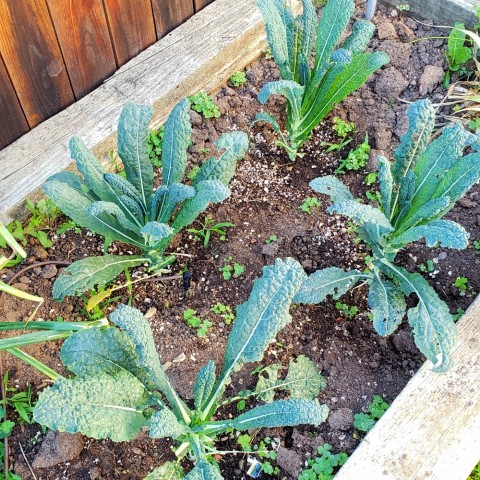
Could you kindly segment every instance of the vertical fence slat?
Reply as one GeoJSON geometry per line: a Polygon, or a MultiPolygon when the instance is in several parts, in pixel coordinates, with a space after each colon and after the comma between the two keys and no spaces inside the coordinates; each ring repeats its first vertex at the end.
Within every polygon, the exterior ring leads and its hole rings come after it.
{"type": "Polygon", "coordinates": [[[195,13],[192,0],[152,0],[152,5],[154,14],[157,37],[159,39],[184,22],[195,13]]]}
{"type": "Polygon", "coordinates": [[[204,8],[206,6],[214,1],[215,0],[194,0],[195,8],[195,12],[197,12],[204,8]]]}
{"type": "Polygon", "coordinates": [[[152,9],[150,0],[104,0],[105,8],[118,64],[120,66],[149,46],[156,42],[156,35],[152,9]]]}
{"type": "Polygon", "coordinates": [[[116,69],[116,64],[114,54],[104,10],[102,0],[47,0],[55,29],[65,61],[68,73],[76,98],[80,98],[98,86],[106,78],[113,74],[116,69]]]}
{"type": "Polygon", "coordinates": [[[45,2],[37,0],[0,0],[0,51],[28,123],[31,128],[61,110],[73,102],[74,98],[54,31],[45,2]]]}
{"type": "Polygon", "coordinates": [[[0,56],[0,145],[0,150],[28,131],[29,127],[7,72],[2,59],[0,56]]]}

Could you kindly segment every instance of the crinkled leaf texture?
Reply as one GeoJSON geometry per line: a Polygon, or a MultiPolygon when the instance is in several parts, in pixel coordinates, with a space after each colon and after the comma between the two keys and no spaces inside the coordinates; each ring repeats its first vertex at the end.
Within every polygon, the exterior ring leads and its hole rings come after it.
{"type": "Polygon", "coordinates": [[[398,287],[406,296],[415,293],[418,298],[417,306],[407,311],[408,320],[412,328],[415,342],[420,351],[433,363],[434,370],[440,372],[448,370],[452,366],[451,353],[457,342],[457,330],[447,306],[419,273],[411,273],[401,267],[378,262],[378,266],[384,273],[398,282],[398,287]]]}
{"type": "Polygon", "coordinates": [[[56,381],[54,385],[41,393],[34,411],[34,417],[37,422],[51,429],[71,433],[79,432],[96,439],[108,438],[114,441],[125,441],[134,439],[146,422],[143,412],[138,407],[148,404],[149,396],[144,387],[133,375],[126,371],[121,371],[114,375],[99,371],[95,376],[78,377],[73,380],[62,378],[56,381]]]}
{"type": "Polygon", "coordinates": [[[149,200],[153,192],[153,185],[154,171],[149,157],[147,140],[149,133],[148,125],[150,120],[153,115],[153,108],[150,106],[145,106],[128,103],[122,109],[118,126],[118,152],[124,166],[127,180],[133,185],[140,194],[144,207],[147,208],[149,200]]]}
{"type": "Polygon", "coordinates": [[[290,363],[288,373],[283,384],[282,388],[290,392],[290,398],[302,398],[311,400],[317,397],[321,390],[325,389],[326,383],[324,378],[320,373],[313,362],[304,355],[300,355],[296,360],[291,360],[290,363]]]}
{"type": "Polygon", "coordinates": [[[293,300],[295,303],[312,304],[316,304],[322,302],[329,294],[335,299],[339,298],[355,285],[358,281],[370,278],[365,274],[356,270],[345,271],[336,267],[330,267],[325,269],[316,271],[305,279],[301,287],[298,291],[293,300]]]}
{"type": "Polygon", "coordinates": [[[452,221],[445,220],[432,221],[425,225],[414,227],[397,236],[392,238],[391,242],[393,246],[403,247],[410,243],[418,240],[424,238],[427,247],[436,247],[436,246],[455,249],[462,249],[467,248],[469,236],[468,232],[460,225],[452,221]]]}
{"type": "Polygon", "coordinates": [[[198,372],[194,387],[194,398],[195,406],[197,410],[201,410],[204,406],[210,395],[213,389],[216,380],[215,369],[216,369],[214,361],[210,361],[198,372]]]}
{"type": "Polygon", "coordinates": [[[145,257],[137,256],[127,256],[105,255],[97,257],[89,257],[78,261],[69,266],[56,280],[54,284],[52,294],[55,301],[61,301],[67,296],[78,295],[87,290],[93,289],[97,286],[101,287],[105,285],[118,275],[128,268],[139,266],[147,260],[145,257]]]}
{"type": "Polygon", "coordinates": [[[304,424],[318,426],[326,420],[329,410],[327,406],[319,404],[318,400],[296,399],[289,400],[280,400],[267,404],[256,407],[234,419],[229,422],[229,426],[239,430],[247,430],[257,428],[272,428],[284,426],[294,426],[304,424]]]}
{"type": "Polygon", "coordinates": [[[223,371],[225,372],[240,368],[244,363],[259,361],[263,358],[264,351],[275,338],[278,332],[292,320],[289,311],[293,297],[302,284],[305,274],[300,264],[291,257],[284,260],[277,259],[274,265],[264,267],[262,277],[256,280],[248,300],[237,308],[236,319],[228,340],[223,371]]]}
{"type": "Polygon", "coordinates": [[[319,193],[324,194],[329,196],[332,202],[353,201],[354,198],[350,191],[337,177],[333,176],[325,176],[321,177],[318,177],[310,182],[309,184],[312,189],[319,193]]]}
{"type": "Polygon", "coordinates": [[[175,439],[188,431],[185,425],[180,423],[172,411],[167,408],[163,408],[153,414],[150,420],[150,427],[149,436],[152,438],[171,438],[175,439]]]}
{"type": "Polygon", "coordinates": [[[184,472],[182,468],[178,463],[174,462],[167,462],[162,465],[154,470],[146,476],[144,480],[184,480],[184,472]]]}
{"type": "Polygon", "coordinates": [[[385,336],[392,334],[401,322],[406,312],[406,304],[404,295],[400,289],[388,280],[379,277],[379,275],[374,275],[371,281],[368,296],[368,303],[372,313],[372,319],[374,328],[380,335],[385,336]]]}
{"type": "Polygon", "coordinates": [[[217,468],[209,463],[205,460],[201,458],[196,464],[193,470],[192,470],[185,476],[185,480],[223,480],[224,477],[222,476],[217,468]]]}

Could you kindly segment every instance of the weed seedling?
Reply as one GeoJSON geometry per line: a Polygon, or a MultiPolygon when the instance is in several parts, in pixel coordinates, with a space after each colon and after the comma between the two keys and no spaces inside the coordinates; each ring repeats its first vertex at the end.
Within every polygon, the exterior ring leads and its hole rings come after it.
{"type": "Polygon", "coordinates": [[[217,233],[220,237],[220,241],[225,241],[227,232],[226,233],[226,228],[231,228],[235,227],[235,224],[228,222],[223,222],[215,223],[215,219],[206,216],[204,220],[199,222],[202,227],[198,229],[192,228],[187,229],[187,232],[194,234],[197,240],[203,239],[203,245],[205,249],[207,248],[211,238],[212,233],[217,233]]]}
{"type": "Polygon", "coordinates": [[[224,266],[220,270],[222,274],[224,280],[229,281],[232,277],[237,278],[241,276],[245,271],[245,267],[237,262],[233,262],[233,256],[229,256],[224,259],[224,266]]]}
{"type": "Polygon", "coordinates": [[[202,91],[192,96],[188,97],[191,103],[191,109],[202,115],[206,118],[217,118],[221,116],[221,113],[217,105],[213,102],[213,97],[202,91]]]}
{"type": "Polygon", "coordinates": [[[265,244],[268,244],[276,242],[278,239],[277,235],[273,234],[270,237],[265,240],[265,244]]]}
{"type": "Polygon", "coordinates": [[[453,321],[456,322],[462,317],[465,312],[462,308],[457,308],[456,313],[452,315],[453,321]]]}
{"type": "Polygon", "coordinates": [[[464,296],[466,292],[468,287],[468,279],[465,277],[457,277],[457,278],[453,284],[454,287],[458,288],[459,292],[460,290],[460,295],[464,296]]]}
{"type": "Polygon", "coordinates": [[[162,167],[162,163],[161,159],[163,142],[164,133],[165,129],[165,125],[163,125],[157,130],[152,130],[147,138],[148,153],[152,166],[157,167],[157,168],[162,167]]]}
{"type": "Polygon", "coordinates": [[[347,122],[336,116],[333,120],[333,124],[332,128],[340,139],[341,140],[337,143],[322,142],[321,145],[323,147],[327,147],[326,153],[329,153],[333,151],[340,151],[354,139],[348,134],[352,134],[356,132],[355,124],[352,122],[347,122]]]}
{"type": "Polygon", "coordinates": [[[30,386],[28,386],[27,390],[18,392],[16,388],[8,387],[9,377],[9,372],[7,371],[4,375],[3,380],[6,397],[5,399],[0,401],[0,405],[12,408],[18,415],[20,424],[26,423],[30,424],[33,423],[33,416],[34,404],[32,401],[32,394],[30,386]]]}
{"type": "Polygon", "coordinates": [[[365,166],[369,158],[370,148],[368,141],[368,133],[366,133],[363,143],[359,145],[356,149],[352,149],[344,160],[342,160],[339,166],[336,170],[336,174],[344,174],[346,169],[350,171],[352,170],[356,171],[359,170],[365,166]]]}
{"type": "Polygon", "coordinates": [[[474,242],[473,240],[473,245],[475,250],[478,251],[480,251],[480,242],[479,240],[475,240],[474,242]]]}
{"type": "Polygon", "coordinates": [[[307,197],[300,206],[299,209],[304,212],[310,215],[313,213],[312,208],[320,207],[320,202],[317,197],[307,197]]]}
{"type": "Polygon", "coordinates": [[[230,78],[230,82],[233,86],[237,87],[241,86],[247,82],[247,78],[245,73],[241,71],[237,71],[232,74],[230,78]]]}
{"type": "Polygon", "coordinates": [[[326,443],[317,448],[317,453],[320,455],[315,458],[307,461],[309,467],[301,473],[298,480],[332,480],[336,471],[348,460],[348,455],[343,452],[335,454],[331,453],[332,448],[330,444],[326,443]]]}
{"type": "Polygon", "coordinates": [[[224,320],[225,324],[230,325],[235,318],[235,315],[234,315],[230,306],[217,302],[211,309],[212,312],[216,314],[221,316],[224,320]]]}
{"type": "Polygon", "coordinates": [[[183,315],[184,319],[188,325],[195,329],[199,337],[205,337],[207,334],[210,328],[213,324],[207,319],[203,319],[197,316],[196,310],[189,308],[184,311],[183,315]]]}
{"type": "MultiPolygon", "coordinates": [[[[25,204],[31,214],[25,226],[18,220],[12,222],[7,226],[7,230],[11,233],[14,239],[18,241],[21,245],[26,246],[28,242],[27,237],[32,237],[37,239],[43,248],[49,248],[53,245],[46,232],[52,229],[54,221],[61,212],[50,199],[43,199],[34,204],[31,200],[27,199],[25,204]]],[[[6,242],[0,236],[0,247],[6,248],[6,242]]]]}
{"type": "Polygon", "coordinates": [[[436,267],[435,262],[434,264],[433,260],[430,259],[426,261],[426,264],[423,263],[419,265],[419,270],[422,272],[427,272],[431,273],[435,271],[436,267]]]}
{"type": "Polygon", "coordinates": [[[378,175],[377,172],[371,172],[366,175],[364,180],[364,184],[370,186],[376,183],[378,175]]]}
{"type": "Polygon", "coordinates": [[[337,310],[344,314],[349,318],[353,318],[355,316],[359,313],[359,311],[358,307],[354,306],[350,306],[341,302],[337,301],[335,306],[337,310]]]}
{"type": "Polygon", "coordinates": [[[410,9],[410,8],[409,4],[399,4],[395,6],[395,7],[397,11],[402,12],[409,11],[410,9]]]}
{"type": "Polygon", "coordinates": [[[356,429],[363,432],[367,432],[371,430],[375,424],[381,417],[389,407],[388,403],[384,401],[382,397],[376,394],[373,398],[372,403],[369,405],[367,413],[359,413],[354,415],[354,422],[353,424],[356,429]]]}

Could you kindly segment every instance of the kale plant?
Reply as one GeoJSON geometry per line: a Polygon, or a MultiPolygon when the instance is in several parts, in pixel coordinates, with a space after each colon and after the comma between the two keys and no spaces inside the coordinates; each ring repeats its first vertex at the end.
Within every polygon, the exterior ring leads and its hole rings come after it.
{"type": "Polygon", "coordinates": [[[293,297],[306,279],[301,264],[292,259],[276,260],[273,266],[264,267],[263,276],[255,282],[249,299],[236,309],[236,321],[228,340],[223,367],[217,377],[215,364],[211,360],[200,370],[193,388],[194,407],[190,408],[179,396],[170,382],[162,366],[150,327],[140,311],[122,304],[109,316],[110,324],[104,328],[96,328],[74,333],[64,342],[60,356],[65,366],[76,374],[75,378],[59,378],[52,386],[41,393],[34,411],[34,420],[52,429],[72,433],[81,432],[89,437],[125,441],[134,439],[143,427],[147,427],[151,438],[174,438],[178,445],[176,452],[179,460],[188,454],[195,462],[195,467],[185,476],[179,463],[167,462],[148,475],[146,479],[223,479],[213,456],[223,453],[214,446],[217,436],[233,429],[242,431],[252,429],[307,424],[318,425],[325,420],[329,409],[315,399],[323,382],[318,382],[319,373],[307,362],[298,365],[288,384],[290,397],[257,406],[235,418],[218,419],[217,411],[232,374],[248,363],[261,361],[268,345],[275,340],[278,331],[292,321],[289,311],[293,297]]]}
{"type": "Polygon", "coordinates": [[[267,39],[272,53],[280,72],[282,80],[268,83],[263,87],[258,96],[260,102],[264,105],[272,93],[282,95],[287,99],[286,128],[288,132],[288,139],[283,133],[275,117],[263,111],[257,115],[257,120],[272,124],[274,130],[281,136],[277,144],[285,149],[292,161],[296,158],[298,150],[310,136],[312,131],[337,103],[364,84],[370,75],[390,60],[384,52],[363,53],[375,30],[373,23],[365,20],[356,21],[350,36],[341,44],[339,49],[334,50],[343,35],[345,30],[354,11],[354,0],[329,0],[318,23],[316,12],[311,0],[302,0],[304,14],[295,17],[291,9],[281,0],[257,0],[257,4],[262,13],[266,25],[267,39]],[[315,59],[310,60],[315,50],[315,59]]]}
{"type": "Polygon", "coordinates": [[[104,236],[107,244],[114,239],[141,249],[143,255],[129,256],[108,255],[80,260],[67,268],[65,273],[59,276],[54,285],[53,298],[58,301],[69,295],[78,295],[96,285],[103,286],[126,269],[147,262],[157,271],[172,261],[173,257],[165,257],[164,253],[174,235],[193,222],[207,207],[210,202],[221,202],[230,195],[228,184],[235,172],[237,161],[241,159],[248,148],[248,138],[245,133],[234,131],[222,135],[216,142],[218,149],[223,151],[218,158],[212,158],[203,164],[191,185],[181,184],[187,165],[187,153],[192,130],[189,118],[189,101],[185,98],[175,106],[165,124],[162,149],[162,171],[163,185],[155,191],[153,187],[154,172],[149,157],[148,137],[150,133],[147,127],[154,111],[151,107],[128,104],[122,109],[118,129],[118,152],[125,169],[126,178],[105,171],[100,163],[79,138],[72,138],[70,145],[71,155],[83,177],[72,172],[64,172],[51,176],[42,187],[45,193],[61,210],[78,224],[104,236]]]}
{"type": "Polygon", "coordinates": [[[436,371],[446,371],[451,365],[451,352],[457,341],[456,328],[447,306],[422,276],[395,264],[396,254],[410,243],[424,238],[427,246],[460,249],[467,248],[469,234],[458,223],[441,219],[480,177],[480,158],[478,138],[456,123],[447,126],[432,140],[436,112],[427,99],[412,103],[408,111],[409,127],[394,155],[394,162],[390,163],[386,158],[379,156],[378,178],[380,186],[380,208],[356,202],[351,192],[334,176],[315,178],[310,184],[315,191],[329,196],[334,203],[328,208],[329,212],[347,216],[358,226],[358,233],[373,252],[367,271],[345,270],[334,267],[316,271],[310,276],[293,301],[300,303],[320,303],[330,294],[336,300],[360,281],[369,284],[368,300],[374,327],[380,335],[385,336],[394,332],[406,313],[418,348],[433,364],[436,371]],[[414,294],[416,298],[416,306],[408,308],[404,298],[414,294]],[[464,155],[464,150],[470,147],[474,151],[464,155]]]}

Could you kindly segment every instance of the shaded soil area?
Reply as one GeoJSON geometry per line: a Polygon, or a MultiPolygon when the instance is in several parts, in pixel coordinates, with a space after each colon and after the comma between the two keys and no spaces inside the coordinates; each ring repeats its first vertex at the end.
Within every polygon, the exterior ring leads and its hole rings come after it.
{"type": "MultiPolygon", "coordinates": [[[[305,156],[292,165],[283,151],[274,146],[275,136],[267,125],[252,123],[261,107],[256,98],[262,84],[279,77],[273,61],[262,58],[246,69],[248,83],[239,88],[224,86],[215,96],[223,116],[209,121],[192,112],[194,131],[190,158],[192,166],[208,159],[215,149],[213,143],[222,133],[236,128],[250,133],[251,147],[231,184],[232,196],[222,204],[209,207],[207,214],[218,222],[234,222],[225,242],[214,236],[207,249],[187,231],[177,236],[169,249],[180,255],[171,270],[176,274],[186,266],[194,273],[191,288],[185,293],[180,280],[139,284],[133,288],[132,304],[147,314],[168,375],[184,399],[191,403],[195,374],[211,358],[220,366],[230,325],[210,310],[218,301],[233,308],[248,299],[253,281],[261,275],[262,267],[272,263],[275,258],[291,256],[300,261],[308,273],[327,266],[364,269],[365,246],[357,244],[345,218],[326,214],[327,199],[309,215],[298,209],[305,198],[315,196],[307,184],[318,175],[332,174],[348,150],[326,155],[322,142],[338,142],[330,122],[335,115],[356,123],[358,132],[352,145],[359,145],[368,131],[372,149],[371,161],[365,170],[342,176],[357,197],[364,198],[367,188],[363,181],[367,172],[374,170],[376,153],[383,152],[389,159],[407,125],[404,102],[429,96],[435,103],[443,98],[444,49],[442,40],[410,41],[434,35],[434,31],[389,9],[381,8],[375,20],[378,30],[370,48],[388,52],[392,63],[372,77],[360,90],[347,99],[317,128],[304,150],[305,156]],[[182,319],[186,308],[196,309],[197,315],[214,323],[204,339],[182,319]],[[246,268],[241,276],[225,282],[220,271],[227,256],[246,268]],[[273,234],[278,240],[265,243],[273,234]]],[[[328,385],[318,398],[332,409],[329,419],[321,428],[304,427],[252,432],[255,444],[267,435],[280,441],[279,463],[282,472],[270,478],[295,479],[299,468],[321,443],[329,442],[335,451],[352,452],[362,437],[353,429],[353,414],[363,411],[377,393],[391,403],[424,360],[415,347],[406,320],[390,338],[378,337],[369,320],[365,286],[359,286],[340,299],[343,303],[358,307],[360,313],[351,318],[340,312],[331,298],[316,306],[299,306],[292,309],[293,322],[278,335],[278,342],[269,347],[262,364],[280,363],[286,368],[290,359],[303,354],[312,359],[325,377],[328,385]]],[[[174,457],[170,442],[149,439],[146,433],[130,444],[43,433],[38,425],[16,427],[10,441],[10,463],[23,479],[33,478],[24,458],[31,464],[38,480],[142,479],[152,468],[174,457]]],[[[470,305],[480,284],[480,258],[472,246],[461,252],[425,248],[420,242],[402,253],[397,260],[414,272],[426,265],[428,279],[453,313],[470,305]],[[460,276],[468,277],[468,292],[460,292],[452,283],[460,276]],[[433,271],[428,271],[427,260],[433,260],[433,271]]],[[[81,320],[84,316],[85,300],[70,298],[59,304],[51,300],[51,287],[62,268],[47,266],[28,271],[17,280],[14,286],[47,299],[37,317],[49,319],[81,320]]],[[[103,253],[102,239],[84,230],[79,234],[72,230],[58,237],[52,228],[53,247],[45,251],[33,238],[27,248],[30,254],[27,264],[50,259],[71,261],[103,253]]],[[[476,185],[448,216],[468,229],[472,240],[480,239],[480,189],[476,185]]],[[[3,364],[10,372],[10,386],[24,389],[29,383],[36,392],[48,384],[38,372],[9,356],[3,355],[3,364]]],[[[247,458],[242,455],[227,455],[219,461],[225,478],[233,480],[247,479],[247,458]]],[[[3,295],[0,306],[1,319],[13,321],[29,316],[32,306],[3,295]]],[[[25,349],[51,367],[64,373],[58,357],[59,344],[50,343],[25,349]]],[[[235,375],[227,395],[255,386],[255,378],[251,374],[254,364],[235,375]]],[[[219,450],[238,448],[233,434],[220,438],[219,450]]],[[[285,103],[278,97],[268,103],[269,112],[281,116],[285,103]]],[[[113,244],[109,253],[134,254],[128,245],[113,244]]],[[[121,298],[105,308],[107,314],[118,302],[130,300],[126,291],[121,298]]],[[[234,403],[223,412],[227,416],[237,414],[234,403]]],[[[134,275],[144,275],[141,268],[134,275]]]]}

